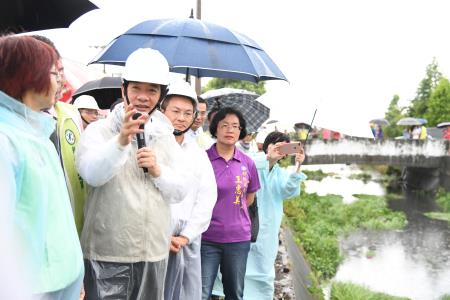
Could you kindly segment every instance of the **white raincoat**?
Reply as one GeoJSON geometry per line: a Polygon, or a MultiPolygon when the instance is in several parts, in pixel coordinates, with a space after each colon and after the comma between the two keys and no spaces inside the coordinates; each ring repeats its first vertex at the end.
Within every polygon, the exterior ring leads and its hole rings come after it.
{"type": "Polygon", "coordinates": [[[192,177],[184,163],[186,160],[180,147],[176,142],[173,135],[173,128],[168,119],[159,111],[155,111],[145,125],[145,133],[146,145],[154,150],[161,169],[161,176],[155,179],[138,167],[136,156],[137,146],[136,140],[122,148],[118,143],[118,136],[122,123],[124,110],[123,104],[117,106],[107,119],[97,121],[91,124],[82,135],[76,150],[76,162],[79,175],[90,185],[85,208],[85,221],[81,239],[85,259],[121,263],[156,262],[167,258],[171,233],[170,208],[168,203],[183,200],[193,183],[189,181],[192,177]]]}
{"type": "Polygon", "coordinates": [[[171,205],[172,212],[173,234],[177,236],[181,235],[189,238],[189,244],[184,247],[177,253],[171,253],[169,260],[166,278],[165,295],[166,300],[186,299],[195,300],[201,300],[202,286],[201,275],[200,242],[201,235],[209,226],[213,209],[217,199],[217,187],[214,172],[211,164],[206,152],[199,147],[194,139],[185,137],[181,146],[186,156],[189,157],[189,162],[192,176],[196,178],[196,185],[182,202],[176,203],[171,205]]]}

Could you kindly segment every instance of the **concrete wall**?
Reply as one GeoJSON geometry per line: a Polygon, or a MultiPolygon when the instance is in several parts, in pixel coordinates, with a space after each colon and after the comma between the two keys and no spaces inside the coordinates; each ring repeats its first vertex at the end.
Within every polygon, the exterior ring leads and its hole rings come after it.
{"type": "Polygon", "coordinates": [[[305,164],[349,163],[387,164],[391,165],[424,167],[438,167],[442,166],[442,159],[449,156],[449,149],[450,141],[440,140],[427,140],[423,141],[415,140],[390,140],[376,141],[369,139],[344,139],[339,141],[331,141],[325,142],[321,140],[313,140],[305,146],[306,156],[305,164]]]}

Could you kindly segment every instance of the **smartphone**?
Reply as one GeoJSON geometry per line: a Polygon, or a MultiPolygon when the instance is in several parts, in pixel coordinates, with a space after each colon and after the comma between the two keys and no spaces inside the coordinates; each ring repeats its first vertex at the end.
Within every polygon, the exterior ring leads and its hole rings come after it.
{"type": "Polygon", "coordinates": [[[278,148],[280,153],[287,155],[290,155],[295,154],[300,152],[302,148],[303,148],[301,143],[299,142],[291,142],[293,143],[289,143],[281,145],[278,148]]]}

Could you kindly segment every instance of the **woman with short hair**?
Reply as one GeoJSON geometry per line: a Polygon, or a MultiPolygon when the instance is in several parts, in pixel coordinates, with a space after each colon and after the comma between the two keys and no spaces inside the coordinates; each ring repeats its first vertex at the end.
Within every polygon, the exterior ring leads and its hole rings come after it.
{"type": "Polygon", "coordinates": [[[53,106],[60,78],[56,67],[57,55],[51,47],[31,37],[0,36],[0,179],[0,190],[2,194],[1,208],[11,218],[6,221],[7,231],[13,239],[10,243],[5,243],[2,247],[10,247],[16,251],[17,264],[23,264],[24,268],[19,271],[24,284],[29,286],[33,299],[78,299],[84,272],[81,249],[77,234],[64,177],[56,150],[49,138],[55,127],[55,120],[41,111],[53,106]]]}
{"type": "Polygon", "coordinates": [[[254,163],[249,157],[236,148],[235,143],[246,135],[246,121],[240,112],[232,108],[227,107],[218,111],[213,118],[210,127],[211,134],[218,141],[208,149],[207,153],[213,167],[216,179],[218,196],[213,212],[209,228],[202,235],[201,255],[202,271],[202,299],[209,299],[219,267],[222,275],[222,281],[224,288],[225,299],[243,299],[244,285],[244,279],[248,252],[250,248],[251,230],[251,223],[247,208],[253,201],[256,192],[260,187],[258,176],[254,163]]]}
{"type": "Polygon", "coordinates": [[[295,160],[297,164],[295,171],[290,171],[279,166],[278,161],[286,156],[280,150],[280,146],[290,142],[289,136],[280,132],[273,132],[268,134],[263,144],[263,152],[257,154],[253,156],[261,183],[262,188],[257,192],[259,220],[259,232],[256,242],[252,243],[248,257],[245,279],[245,285],[244,298],[247,300],[270,300],[274,298],[275,261],[278,250],[279,241],[278,236],[283,214],[283,201],[288,198],[300,195],[300,183],[306,179],[306,175],[300,170],[305,157],[304,151],[301,146],[300,152],[295,154],[295,160]]]}

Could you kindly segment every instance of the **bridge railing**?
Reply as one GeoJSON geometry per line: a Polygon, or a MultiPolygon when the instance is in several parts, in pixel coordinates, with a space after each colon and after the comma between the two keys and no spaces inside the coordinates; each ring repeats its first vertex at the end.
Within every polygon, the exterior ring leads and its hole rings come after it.
{"type": "Polygon", "coordinates": [[[333,164],[346,163],[369,164],[381,164],[403,166],[426,167],[432,168],[441,167],[446,164],[450,155],[450,141],[446,140],[379,140],[356,138],[345,138],[338,141],[325,141],[316,139],[308,141],[305,147],[306,157],[305,164],[333,164]]]}

